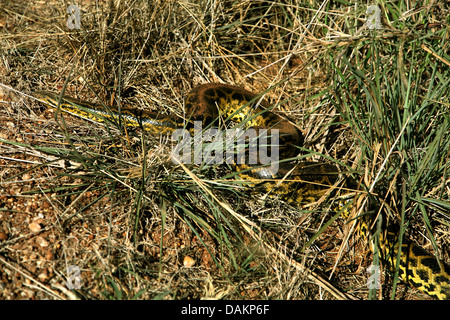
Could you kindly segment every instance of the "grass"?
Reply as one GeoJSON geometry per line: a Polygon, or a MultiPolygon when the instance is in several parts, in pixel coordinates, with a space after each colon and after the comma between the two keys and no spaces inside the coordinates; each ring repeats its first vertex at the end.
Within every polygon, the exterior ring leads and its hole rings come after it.
{"type": "Polygon", "coordinates": [[[399,223],[402,236],[417,242],[448,262],[449,236],[449,99],[448,12],[443,3],[380,2],[384,29],[375,31],[364,28],[366,6],[333,2],[315,3],[247,1],[243,2],[148,2],[139,0],[127,2],[82,2],[81,30],[66,28],[68,3],[32,4],[3,2],[0,11],[1,83],[18,91],[10,93],[1,86],[0,131],[0,232],[8,237],[0,243],[2,299],[34,298],[131,299],[243,299],[424,298],[400,283],[394,274],[384,273],[383,291],[368,292],[366,268],[379,259],[340,216],[329,211],[332,199],[298,208],[269,197],[263,201],[236,181],[226,166],[176,166],[170,159],[171,145],[160,138],[118,125],[98,125],[49,110],[22,94],[43,90],[56,91],[109,106],[132,106],[158,110],[163,113],[183,116],[183,96],[196,84],[215,81],[238,84],[256,92],[264,92],[276,112],[287,116],[302,129],[306,137],[299,161],[307,159],[334,161],[362,186],[352,206],[354,217],[369,216],[372,222],[385,217],[388,225],[399,223]],[[83,279],[82,288],[71,293],[64,289],[68,265],[80,266],[83,279]],[[27,226],[34,220],[43,228],[34,235],[27,226]],[[194,267],[184,267],[186,256],[194,259],[194,267]],[[39,290],[26,283],[29,278],[40,284],[39,290]]]}
{"type": "MultiPolygon", "coordinates": [[[[448,66],[435,59],[435,55],[424,49],[432,45],[438,55],[445,55],[446,46],[441,37],[446,34],[437,32],[422,37],[420,42],[414,37],[405,35],[399,43],[393,43],[375,35],[370,41],[357,47],[362,56],[355,55],[353,61],[347,58],[353,54],[349,52],[342,55],[341,66],[336,68],[336,88],[330,98],[351,127],[361,149],[361,156],[358,160],[360,166],[373,174],[366,178],[365,184],[370,192],[377,193],[375,200],[378,205],[377,218],[388,220],[387,224],[401,221],[400,242],[405,234],[416,228],[423,231],[435,253],[439,256],[440,252],[436,242],[435,227],[431,226],[432,215],[448,216],[448,194],[443,190],[448,183],[449,149],[450,137],[449,106],[448,99],[449,93],[448,66]],[[424,200],[430,196],[439,200],[439,205],[433,205],[424,200]],[[340,71],[344,69],[349,70],[345,74],[340,71]]],[[[395,298],[395,290],[390,297],[395,298]]]]}

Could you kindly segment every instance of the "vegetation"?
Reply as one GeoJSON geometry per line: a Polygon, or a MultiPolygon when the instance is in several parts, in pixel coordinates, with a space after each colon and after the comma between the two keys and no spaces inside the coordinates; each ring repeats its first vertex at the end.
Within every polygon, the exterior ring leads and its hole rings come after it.
{"type": "Polygon", "coordinates": [[[449,261],[450,193],[449,44],[449,8],[443,1],[378,1],[382,29],[369,29],[366,22],[373,14],[365,3],[340,1],[143,1],[84,1],[75,4],[80,8],[80,29],[76,28],[76,12],[66,13],[71,3],[13,1],[0,0],[0,239],[0,298],[5,299],[318,299],[379,298],[414,299],[427,297],[399,282],[396,275],[383,271],[381,291],[367,289],[368,267],[379,259],[347,221],[332,211],[333,196],[299,208],[249,191],[225,166],[179,166],[170,161],[171,143],[120,124],[101,125],[48,109],[31,98],[34,92],[44,90],[54,91],[107,106],[130,106],[183,116],[183,98],[197,83],[218,82],[237,84],[255,92],[263,92],[278,113],[290,118],[306,135],[298,160],[333,161],[361,186],[351,205],[353,221],[369,214],[374,224],[383,217],[388,225],[400,222],[402,236],[412,239],[442,259],[449,261]],[[71,291],[66,288],[71,264],[80,268],[81,288],[71,291]]]}

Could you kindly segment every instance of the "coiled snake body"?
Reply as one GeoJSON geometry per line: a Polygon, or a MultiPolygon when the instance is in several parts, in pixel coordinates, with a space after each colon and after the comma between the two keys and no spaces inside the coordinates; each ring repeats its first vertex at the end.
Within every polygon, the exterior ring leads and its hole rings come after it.
{"type": "MultiPolygon", "coordinates": [[[[224,84],[211,83],[198,86],[187,95],[185,101],[185,119],[163,116],[157,112],[146,111],[124,108],[119,111],[92,104],[50,92],[40,92],[35,95],[42,103],[80,117],[98,122],[121,122],[130,127],[139,127],[153,134],[164,134],[173,132],[177,128],[192,129],[192,121],[201,120],[204,126],[218,126],[225,123],[245,124],[245,127],[260,130],[278,129],[279,133],[280,162],[276,172],[260,166],[250,166],[243,163],[235,166],[240,178],[249,180],[254,187],[262,188],[270,194],[275,195],[282,200],[299,205],[316,201],[331,189],[338,179],[339,171],[335,164],[312,162],[303,162],[296,165],[284,164],[283,160],[297,155],[297,146],[303,145],[303,134],[291,122],[270,111],[270,105],[258,96],[240,87],[224,84]]],[[[400,278],[406,282],[434,297],[441,299],[450,299],[450,267],[437,259],[414,243],[406,243],[403,240],[398,268],[400,278]]],[[[384,260],[392,271],[395,271],[398,244],[395,232],[390,231],[380,237],[379,244],[384,260]]],[[[370,234],[367,222],[360,221],[359,226],[360,234],[369,239],[370,234]]],[[[342,210],[344,216],[348,217],[348,211],[342,210]]]]}

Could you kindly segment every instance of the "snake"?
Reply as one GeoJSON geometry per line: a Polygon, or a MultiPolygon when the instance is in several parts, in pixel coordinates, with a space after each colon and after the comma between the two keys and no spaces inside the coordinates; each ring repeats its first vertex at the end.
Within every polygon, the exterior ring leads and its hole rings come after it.
{"type": "MultiPolygon", "coordinates": [[[[273,106],[269,104],[263,95],[254,93],[240,86],[221,83],[208,83],[195,86],[184,98],[184,116],[164,115],[157,110],[152,111],[135,108],[113,108],[76,99],[58,93],[46,91],[36,92],[34,96],[45,105],[79,117],[99,123],[113,123],[141,129],[153,135],[169,134],[181,128],[192,133],[195,121],[201,121],[202,127],[213,127],[224,126],[228,128],[241,125],[258,131],[275,129],[279,134],[279,163],[273,171],[259,164],[249,165],[243,161],[239,164],[234,164],[233,168],[240,179],[248,181],[253,190],[262,190],[282,201],[299,206],[315,202],[335,187],[337,182],[342,175],[336,165],[329,162],[303,161],[293,164],[287,161],[299,153],[298,147],[304,144],[304,136],[301,130],[292,122],[273,111],[273,106]]],[[[404,239],[399,246],[398,231],[388,230],[378,237],[379,254],[393,275],[396,271],[401,280],[434,298],[441,299],[450,299],[450,266],[412,241],[404,239]]],[[[373,240],[369,222],[363,219],[358,219],[359,234],[364,238],[373,240]]],[[[337,200],[335,207],[344,218],[349,219],[348,198],[344,200],[337,200]]],[[[354,188],[354,184],[347,183],[348,179],[343,181],[347,190],[354,188]]],[[[334,195],[338,199],[338,192],[334,195]]],[[[375,244],[371,244],[372,251],[375,244]]]]}

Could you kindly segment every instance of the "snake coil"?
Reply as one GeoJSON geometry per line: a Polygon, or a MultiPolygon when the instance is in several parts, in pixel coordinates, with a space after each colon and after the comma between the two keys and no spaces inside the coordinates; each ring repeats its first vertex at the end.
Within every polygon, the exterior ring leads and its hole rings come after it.
{"type": "MultiPolygon", "coordinates": [[[[190,128],[192,121],[199,120],[206,126],[217,125],[221,122],[245,123],[247,127],[262,129],[278,129],[280,134],[280,160],[294,156],[297,152],[296,146],[303,145],[303,134],[291,122],[270,111],[270,105],[259,96],[240,87],[226,84],[210,83],[195,87],[186,97],[185,102],[186,118],[182,119],[165,116],[152,112],[135,109],[107,110],[102,106],[88,103],[68,97],[49,92],[40,92],[35,95],[42,103],[80,117],[102,123],[108,121],[113,122],[122,121],[126,126],[139,127],[153,134],[167,134],[179,128],[190,128]]],[[[242,164],[235,166],[240,178],[250,181],[252,186],[261,188],[287,202],[299,205],[316,201],[337,181],[339,171],[336,166],[326,163],[303,162],[294,166],[281,162],[275,173],[263,167],[256,168],[242,164]],[[281,178],[283,183],[278,183],[281,178]]],[[[399,275],[401,279],[433,297],[440,299],[450,299],[450,267],[412,242],[406,242],[402,244],[398,267],[399,275]]],[[[399,251],[396,233],[391,231],[380,237],[379,245],[385,260],[392,272],[396,270],[396,257],[399,251]]],[[[370,235],[368,225],[362,220],[359,224],[360,233],[368,239],[370,235]]]]}

